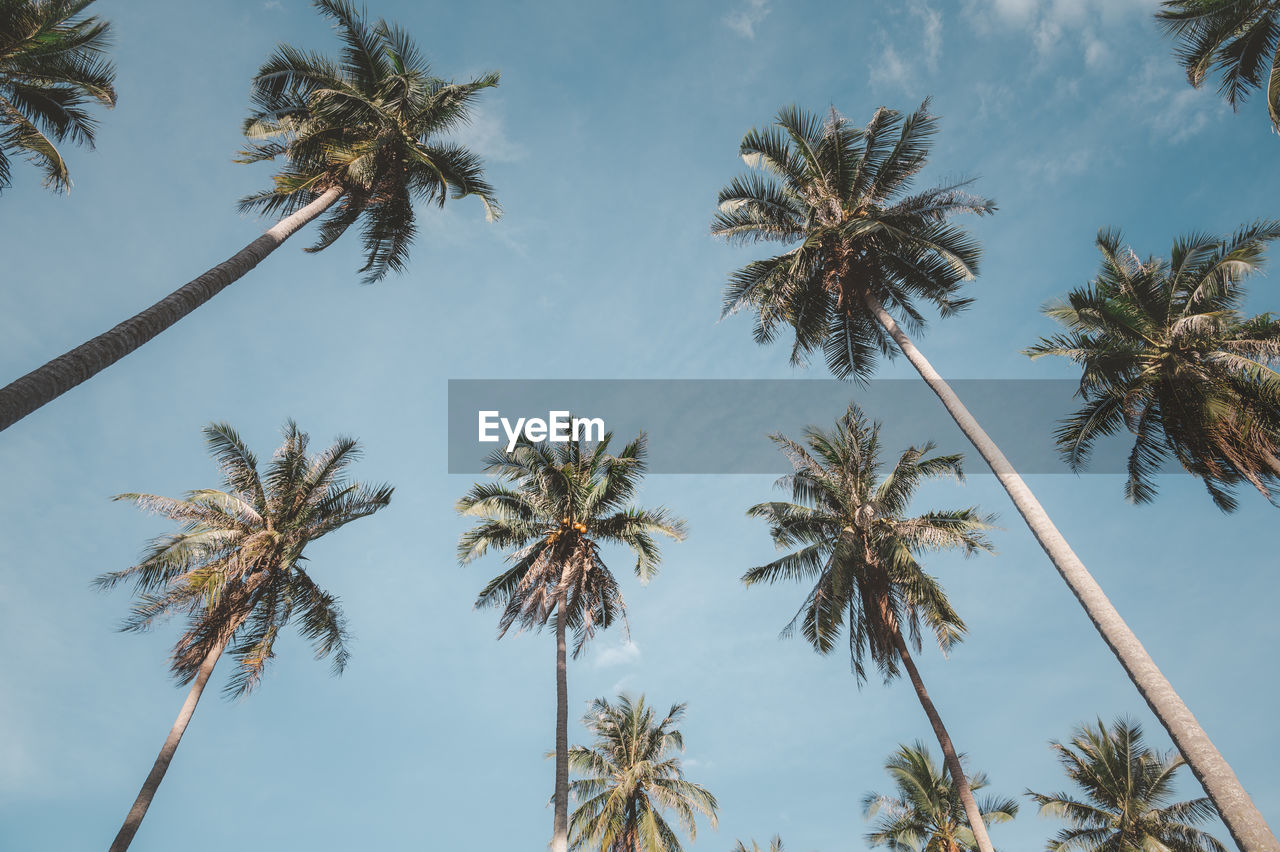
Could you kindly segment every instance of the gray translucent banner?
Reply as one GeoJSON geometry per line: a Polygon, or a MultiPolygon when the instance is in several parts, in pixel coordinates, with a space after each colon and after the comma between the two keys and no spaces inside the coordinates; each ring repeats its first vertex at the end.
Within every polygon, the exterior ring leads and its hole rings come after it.
{"type": "MultiPolygon", "coordinates": [[[[669,474],[781,474],[790,468],[767,435],[778,432],[797,438],[808,423],[828,430],[852,401],[883,425],[882,440],[887,458],[908,446],[933,441],[941,452],[964,452],[972,474],[989,472],[927,385],[917,380],[877,380],[864,385],[825,380],[450,380],[448,388],[448,469],[451,474],[481,473],[485,456],[508,445],[508,431],[497,421],[502,417],[513,430],[520,419],[554,421],[570,411],[586,437],[596,437],[589,420],[602,420],[618,448],[643,430],[649,436],[649,472],[669,474]],[[493,442],[480,442],[481,412],[487,419],[493,442]]],[[[1018,470],[1026,474],[1070,472],[1057,453],[1053,438],[1059,420],[1079,407],[1074,380],[957,380],[952,387],[1018,470]]],[[[1088,473],[1124,473],[1132,437],[1124,434],[1097,442],[1088,473]]]]}

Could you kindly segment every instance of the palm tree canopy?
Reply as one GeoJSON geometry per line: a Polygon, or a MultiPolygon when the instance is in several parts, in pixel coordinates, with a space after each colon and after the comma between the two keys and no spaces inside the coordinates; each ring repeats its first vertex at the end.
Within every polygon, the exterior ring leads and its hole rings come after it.
{"type": "Polygon", "coordinates": [[[1226,238],[1196,233],[1175,240],[1169,260],[1152,257],[1144,262],[1122,247],[1121,233],[1103,229],[1097,240],[1103,258],[1099,274],[1089,285],[1071,291],[1065,300],[1048,306],[1045,312],[1066,327],[1066,332],[1043,340],[1025,351],[1032,357],[1065,356],[1083,367],[1079,391],[1084,406],[1063,422],[1056,435],[1063,456],[1077,471],[1086,464],[1096,439],[1126,429],[1136,437],[1128,462],[1127,498],[1136,502],[1149,502],[1157,494],[1153,476],[1170,456],[1203,481],[1218,507],[1228,511],[1235,508],[1234,487],[1246,480],[1268,498],[1280,472],[1280,376],[1272,368],[1280,359],[1280,321],[1268,313],[1248,319],[1239,312],[1246,295],[1243,281],[1260,270],[1266,245],[1280,236],[1280,221],[1255,223],[1226,238]]]}
{"type": "Polygon", "coordinates": [[[1220,74],[1219,92],[1235,110],[1255,90],[1265,85],[1268,110],[1274,128],[1280,131],[1280,3],[1275,0],[1165,0],[1157,16],[1165,31],[1177,39],[1178,47],[1176,54],[1192,85],[1198,88],[1210,73],[1220,74]]]}
{"type": "Polygon", "coordinates": [[[757,312],[756,341],[771,343],[784,323],[794,329],[793,363],[804,363],[809,353],[821,349],[832,373],[840,378],[865,378],[873,372],[879,353],[894,353],[893,343],[864,304],[868,294],[914,329],[925,325],[917,302],[931,303],[945,318],[970,302],[959,295],[962,283],[975,275],[980,254],[978,243],[948,220],[960,213],[988,214],[996,209],[993,202],[967,193],[967,180],[908,195],[914,177],[925,165],[938,124],[926,103],[907,117],[882,106],[861,129],[832,109],[825,118],[792,106],[780,110],[773,125],[748,132],[740,146],[741,157],[757,170],[737,178],[719,192],[719,211],[710,227],[713,234],[735,243],[774,241],[793,246],[782,254],[750,263],[732,275],[725,294],[724,314],[750,307],[757,312]]]}
{"type": "Polygon", "coordinates": [[[1217,815],[1208,797],[1173,803],[1175,773],[1186,761],[1174,750],[1160,755],[1145,745],[1139,724],[1121,717],[1109,728],[1099,719],[1096,726],[1083,725],[1077,728],[1069,744],[1051,743],[1068,777],[1085,793],[1081,799],[1064,792],[1049,794],[1027,792],[1040,806],[1040,814],[1066,820],[1071,826],[1060,831],[1045,847],[1052,852],[1144,852],[1151,849],[1163,849],[1169,852],[1226,852],[1226,848],[1214,837],[1195,827],[1217,815]]]}
{"type": "Polygon", "coordinates": [[[500,637],[512,627],[540,629],[552,615],[567,618],[566,626],[575,631],[575,658],[598,629],[607,629],[619,616],[625,621],[625,605],[617,580],[604,561],[600,549],[604,543],[621,544],[636,553],[635,575],[646,584],[657,572],[661,556],[655,537],[661,534],[680,541],[685,536],[685,522],[664,508],[646,509],[631,505],[646,469],[647,439],[643,433],[616,455],[609,454],[612,432],[593,445],[583,440],[533,443],[522,437],[512,452],[495,451],[487,459],[486,472],[497,476],[497,481],[476,484],[456,504],[459,512],[480,522],[460,537],[457,557],[462,565],[482,557],[491,547],[506,551],[510,567],[487,584],[476,601],[476,607],[501,607],[500,637]],[[564,611],[558,609],[563,595],[564,611]]]}
{"type": "Polygon", "coordinates": [[[798,624],[804,638],[821,654],[834,650],[841,630],[847,630],[852,667],[860,682],[865,678],[864,660],[869,656],[887,680],[899,673],[894,635],[904,627],[918,649],[922,624],[930,630],[944,651],[960,640],[966,628],[935,578],[924,571],[917,558],[928,552],[960,548],[966,555],[993,550],[986,536],[993,520],[972,507],[907,516],[913,494],[923,481],[946,476],[962,479],[962,455],[932,455],[934,444],[906,448],[889,472],[882,476],[880,424],[868,421],[858,407],[852,404],[831,432],[808,426],[802,443],[780,435],[771,436],[791,462],[795,472],[779,480],[778,486],[790,492],[793,502],[772,501],[754,506],[747,513],[768,522],[775,545],[789,553],[772,562],[749,570],[742,578],[746,585],[791,580],[814,584],[804,603],[782,635],[790,635],[798,624]]]}
{"type": "Polygon", "coordinates": [[[661,719],[642,695],[634,701],[624,693],[615,704],[602,698],[594,700],[582,723],[595,737],[594,747],[574,746],[569,750],[570,769],[579,776],[569,787],[578,804],[571,819],[572,849],[599,852],[679,852],[682,848],[676,833],[662,815],[663,810],[673,811],[691,840],[696,839],[695,815],[701,812],[715,829],[718,802],[706,788],[685,780],[679,754],[685,748],[681,732],[675,727],[684,716],[685,704],[674,704],[661,719]]]}
{"type": "MultiPolygon", "coordinates": [[[[865,818],[876,820],[875,830],[865,836],[872,847],[884,846],[896,852],[972,852],[978,848],[957,790],[946,767],[934,763],[926,747],[918,741],[911,746],[903,745],[886,761],[885,766],[896,788],[896,795],[869,793],[863,799],[865,818]]],[[[985,824],[1011,821],[1018,813],[1018,803],[1011,798],[987,796],[979,802],[979,811],[985,824]]],[[[968,780],[971,790],[976,791],[988,784],[984,773],[969,773],[968,780]]]]}
{"type": "Polygon", "coordinates": [[[437,138],[466,124],[472,104],[482,90],[498,85],[499,75],[491,72],[461,84],[434,77],[421,52],[404,29],[380,19],[371,26],[348,0],[314,0],[320,12],[332,20],[344,46],[337,60],[282,44],[261,67],[252,84],[253,109],[243,128],[250,142],[239,161],[247,163],[284,158],[272,188],[244,198],[240,208],[286,215],[304,207],[332,186],[343,189],[343,198],[330,210],[310,251],[322,251],[359,220],[366,260],[362,270],[368,283],[403,269],[416,231],[414,204],[417,200],[443,206],[447,197],[479,196],[491,219],[501,214],[491,186],[484,180],[481,160],[462,145],[437,138]]]}
{"type": "Polygon", "coordinates": [[[770,840],[767,850],[762,849],[753,839],[749,847],[739,839],[731,852],[785,852],[785,848],[780,836],[776,835],[770,840]]]}
{"type": "Polygon", "coordinates": [[[23,155],[44,171],[44,185],[60,192],[71,188],[68,166],[55,143],[65,141],[93,148],[97,123],[85,107],[94,101],[109,108],[115,106],[114,67],[104,54],[110,45],[109,24],[95,16],[78,17],[94,0],[0,0],[0,192],[11,184],[11,154],[23,155]]]}
{"type": "Polygon", "coordinates": [[[100,576],[95,583],[104,589],[131,582],[139,598],[123,629],[143,631],[174,613],[186,615],[188,626],[173,649],[171,670],[180,683],[189,683],[210,651],[225,641],[238,664],[225,689],[230,696],[247,693],[259,683],[279,633],[295,615],[302,635],[313,642],[317,659],[331,656],[333,673],[340,674],[348,661],[347,630],[339,599],[318,586],[305,568],[307,544],[388,505],[393,489],[388,485],[370,486],[348,480],[343,472],[362,453],[356,440],[343,436],[321,453],[308,455],[309,436],[289,420],[284,429],[284,442],[261,474],[255,457],[232,427],[218,422],[204,429],[209,449],[221,467],[225,490],[193,490],[183,500],[133,492],[115,497],[180,522],[180,531],[154,539],[138,565],[100,576]]]}

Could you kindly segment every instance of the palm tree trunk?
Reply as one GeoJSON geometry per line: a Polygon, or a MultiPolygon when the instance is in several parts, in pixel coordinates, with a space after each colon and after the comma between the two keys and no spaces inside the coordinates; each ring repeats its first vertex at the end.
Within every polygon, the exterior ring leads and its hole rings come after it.
{"type": "Polygon", "coordinates": [[[895,646],[941,747],[945,762],[962,804],[971,829],[980,852],[994,852],[979,809],[950,737],[935,706],[930,698],[900,629],[895,625],[893,632],[895,646]]]}
{"type": "Polygon", "coordinates": [[[122,826],[110,847],[109,852],[125,852],[129,847],[164,777],[215,666],[229,639],[224,640],[213,648],[202,663],[192,684],[186,699],[170,732],[163,745],[156,760],[122,826]]]}
{"type": "Polygon", "coordinates": [[[1234,773],[1190,711],[1051,520],[1018,473],[956,395],[873,295],[866,293],[865,302],[992,469],[1026,523],[1095,626],[1191,768],[1216,807],[1238,847],[1245,852],[1280,852],[1280,844],[1234,773]]]}
{"type": "Polygon", "coordinates": [[[628,804],[628,815],[624,835],[626,841],[623,847],[624,852],[639,852],[637,802],[633,795],[628,804]]]}
{"type": "Polygon", "coordinates": [[[0,389],[0,430],[4,429],[131,353],[173,325],[251,270],[296,231],[325,212],[343,194],[341,188],[335,187],[326,191],[306,206],[280,221],[232,257],[201,275],[138,314],[0,389]]]}
{"type": "Polygon", "coordinates": [[[556,670],[557,694],[555,776],[552,852],[568,852],[568,757],[567,726],[568,722],[567,681],[567,614],[565,608],[566,601],[562,594],[557,606],[556,617],[556,670]]]}

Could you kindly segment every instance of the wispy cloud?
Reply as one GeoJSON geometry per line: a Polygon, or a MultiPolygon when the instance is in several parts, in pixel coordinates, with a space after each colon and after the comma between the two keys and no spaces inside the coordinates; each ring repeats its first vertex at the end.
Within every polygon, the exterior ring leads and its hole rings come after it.
{"type": "Polygon", "coordinates": [[[473,150],[488,162],[517,162],[527,157],[527,150],[508,135],[500,100],[493,100],[473,108],[470,121],[455,134],[460,142],[473,150]]]}
{"type": "Polygon", "coordinates": [[[881,53],[869,66],[869,80],[874,85],[894,85],[904,87],[909,87],[912,77],[908,67],[892,44],[886,43],[881,53]]]}
{"type": "Polygon", "coordinates": [[[943,39],[942,17],[940,12],[932,8],[922,0],[912,0],[909,6],[909,10],[912,16],[918,19],[922,34],[923,45],[923,52],[926,64],[930,71],[936,71],[941,54],[943,39]]]}
{"type": "MultiPolygon", "coordinates": [[[[920,47],[918,51],[913,47],[906,51],[908,57],[919,56],[929,72],[937,72],[943,47],[943,20],[941,12],[933,8],[924,0],[910,0],[905,8],[912,21],[910,32],[919,33],[920,47]]],[[[883,47],[869,64],[869,82],[873,85],[892,86],[910,89],[916,82],[915,74],[910,63],[887,33],[881,32],[883,47]]]]}
{"type": "Polygon", "coordinates": [[[1211,90],[1190,88],[1177,66],[1160,58],[1152,58],[1147,60],[1126,91],[1120,109],[1136,117],[1150,128],[1155,136],[1173,144],[1184,142],[1204,130],[1214,119],[1227,117],[1231,111],[1211,90]]]}
{"type": "Polygon", "coordinates": [[[610,690],[610,695],[618,695],[630,691],[634,684],[635,678],[635,674],[627,674],[613,684],[610,690]]]}
{"type": "Polygon", "coordinates": [[[722,20],[729,29],[747,39],[754,39],[756,28],[769,14],[769,0],[744,0],[739,7],[725,16],[722,20]]]}
{"type": "Polygon", "coordinates": [[[1079,148],[1061,155],[1044,152],[1033,158],[1025,158],[1018,163],[1018,168],[1026,175],[1034,180],[1049,184],[1056,184],[1064,178],[1083,174],[1089,169],[1094,160],[1094,153],[1086,148],[1079,148]]]}
{"type": "Polygon", "coordinates": [[[1150,16],[1160,0],[966,0],[965,8],[967,20],[974,29],[982,33],[1011,28],[1025,30],[1039,55],[1045,57],[1066,50],[1078,50],[1080,58],[1090,70],[1100,70],[1110,65],[1112,51],[1101,34],[1110,32],[1119,21],[1150,16]]]}
{"type": "Polygon", "coordinates": [[[973,89],[979,100],[978,115],[980,120],[987,120],[1007,115],[1015,99],[1014,92],[1007,84],[979,82],[974,85],[973,89]]]}
{"type": "Polygon", "coordinates": [[[605,647],[594,654],[593,663],[596,668],[606,668],[632,664],[639,661],[641,657],[641,651],[635,643],[629,640],[624,640],[615,645],[605,647]]]}

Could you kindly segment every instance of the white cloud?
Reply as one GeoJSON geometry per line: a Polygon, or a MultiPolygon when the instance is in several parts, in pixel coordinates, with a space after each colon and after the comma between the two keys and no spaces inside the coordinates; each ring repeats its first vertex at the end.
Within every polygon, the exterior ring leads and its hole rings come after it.
{"type": "Polygon", "coordinates": [[[635,680],[634,674],[628,674],[613,684],[610,690],[610,695],[618,695],[630,692],[635,680]]]}
{"type": "Polygon", "coordinates": [[[769,13],[769,0],[744,0],[741,6],[724,17],[723,21],[731,30],[747,39],[755,39],[755,29],[769,13]]]}
{"type": "Polygon", "coordinates": [[[1084,59],[1086,66],[1092,70],[1097,70],[1105,67],[1110,63],[1111,55],[1110,50],[1104,42],[1090,31],[1085,31],[1084,36],[1084,59]]]}
{"type": "Polygon", "coordinates": [[[978,118],[985,121],[992,118],[1001,117],[1008,113],[1014,101],[1014,92],[1007,84],[997,83],[977,82],[974,87],[974,91],[979,100],[978,118]]]}
{"type": "Polygon", "coordinates": [[[471,149],[487,162],[514,162],[524,159],[527,155],[526,149],[507,135],[504,118],[501,112],[501,101],[493,100],[474,107],[468,124],[458,129],[455,135],[460,143],[471,149]]]}
{"type": "MultiPolygon", "coordinates": [[[[920,34],[921,44],[919,51],[913,48],[907,51],[907,56],[922,56],[925,67],[931,72],[937,72],[943,44],[943,22],[941,13],[922,0],[910,0],[905,9],[912,19],[910,32],[920,34]]],[[[869,64],[869,82],[874,85],[888,85],[911,89],[916,82],[912,67],[885,33],[881,31],[881,39],[884,44],[883,49],[869,64]]]]}
{"type": "Polygon", "coordinates": [[[1065,50],[1076,50],[1088,69],[1097,70],[1107,67],[1112,51],[1100,36],[1122,20],[1149,17],[1158,6],[1159,0],[966,0],[965,9],[969,23],[978,32],[987,33],[997,28],[1025,30],[1038,54],[1043,57],[1065,50]]]}
{"type": "Polygon", "coordinates": [[[886,44],[879,58],[870,64],[869,79],[872,84],[890,84],[906,87],[910,84],[911,75],[905,63],[891,44],[886,44]]]}
{"type": "Polygon", "coordinates": [[[641,652],[639,648],[632,640],[622,640],[616,645],[604,647],[594,655],[593,663],[596,668],[605,668],[632,664],[639,661],[641,657],[641,652]]]}
{"type": "Polygon", "coordinates": [[[930,71],[936,71],[942,48],[942,14],[921,0],[912,0],[909,7],[911,15],[919,19],[922,36],[925,61],[930,71]]]}
{"type": "Polygon", "coordinates": [[[1146,124],[1159,139],[1175,144],[1187,140],[1207,127],[1214,118],[1226,116],[1230,109],[1209,90],[1197,90],[1189,87],[1176,65],[1152,57],[1144,65],[1128,87],[1122,108],[1146,124]]]}
{"type": "Polygon", "coordinates": [[[1051,184],[1056,183],[1065,177],[1083,174],[1088,170],[1094,159],[1093,152],[1086,148],[1077,148],[1062,156],[1049,150],[1042,152],[1040,156],[1025,159],[1019,162],[1019,169],[1030,177],[1051,184]]]}
{"type": "Polygon", "coordinates": [[[1020,21],[1025,21],[1032,15],[1041,4],[1041,0],[993,0],[988,4],[976,4],[992,6],[997,14],[1005,18],[1020,21]]]}

